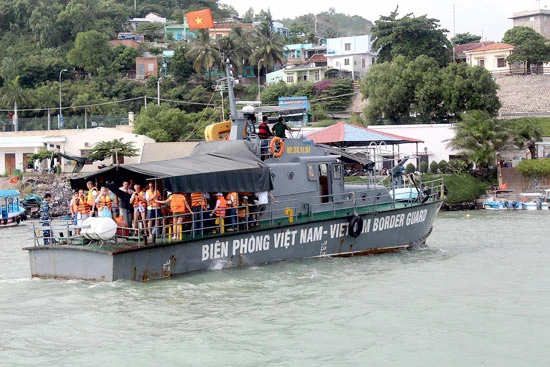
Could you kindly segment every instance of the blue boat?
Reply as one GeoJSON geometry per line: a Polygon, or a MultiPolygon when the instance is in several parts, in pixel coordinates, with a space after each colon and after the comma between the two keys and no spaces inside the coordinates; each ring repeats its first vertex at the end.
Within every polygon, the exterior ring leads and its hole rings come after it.
{"type": "Polygon", "coordinates": [[[0,190],[0,227],[13,226],[19,224],[21,220],[26,220],[25,209],[20,203],[19,200],[19,190],[0,190]]]}

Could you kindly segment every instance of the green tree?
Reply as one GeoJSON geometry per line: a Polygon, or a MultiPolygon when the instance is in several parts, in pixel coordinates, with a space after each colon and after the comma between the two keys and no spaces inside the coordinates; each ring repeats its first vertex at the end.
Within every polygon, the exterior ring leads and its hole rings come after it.
{"type": "Polygon", "coordinates": [[[186,49],[180,46],[175,49],[174,54],[170,66],[171,72],[177,83],[184,83],[192,76],[193,70],[193,65],[188,59],[186,55],[186,49]]]}
{"type": "Polygon", "coordinates": [[[541,65],[546,62],[550,62],[550,46],[546,44],[546,39],[540,34],[531,28],[524,26],[518,26],[506,31],[502,40],[504,43],[508,43],[516,47],[513,53],[506,58],[506,61],[511,64],[514,63],[523,63],[525,66],[525,73],[531,73],[531,64],[536,65],[541,65]]]}
{"type": "Polygon", "coordinates": [[[13,105],[14,113],[13,118],[14,130],[17,131],[19,130],[18,125],[18,102],[23,101],[26,97],[26,92],[21,86],[19,82],[19,75],[13,80],[8,82],[4,87],[2,91],[2,101],[9,105],[13,105]]]}
{"type": "Polygon", "coordinates": [[[457,45],[461,45],[480,42],[482,37],[480,36],[474,35],[468,32],[464,33],[459,33],[450,39],[453,44],[457,45]]]}
{"type": "Polygon", "coordinates": [[[506,146],[510,138],[510,133],[499,121],[488,113],[484,111],[475,110],[464,114],[462,121],[458,122],[455,127],[456,134],[454,138],[450,140],[449,146],[458,150],[470,160],[476,163],[478,167],[486,169],[495,161],[495,153],[499,151],[506,146]]]}
{"type": "Polygon", "coordinates": [[[245,66],[250,64],[249,58],[252,53],[253,49],[251,41],[251,32],[249,29],[241,27],[233,27],[230,31],[227,37],[224,37],[218,41],[222,57],[225,61],[228,57],[231,61],[237,74],[243,74],[245,66]]]}
{"type": "Polygon", "coordinates": [[[261,69],[265,68],[271,71],[277,63],[283,64],[284,60],[284,41],[282,36],[274,30],[273,20],[270,11],[264,14],[263,20],[260,23],[254,30],[253,44],[255,49],[250,58],[250,60],[255,65],[259,63],[261,69]]]}
{"type": "Polygon", "coordinates": [[[379,50],[378,59],[380,63],[393,61],[397,56],[401,55],[405,56],[408,60],[415,60],[419,55],[424,55],[435,59],[440,66],[445,66],[450,62],[451,56],[452,45],[445,35],[449,31],[445,29],[439,29],[439,20],[423,16],[415,17],[411,12],[398,20],[398,7],[388,16],[382,16],[376,21],[372,29],[371,34],[374,40],[373,48],[379,50]]]}
{"type": "Polygon", "coordinates": [[[529,151],[532,159],[537,158],[536,142],[542,140],[542,132],[541,128],[537,125],[533,119],[529,118],[525,118],[519,123],[514,123],[506,121],[504,123],[507,128],[511,131],[511,143],[518,148],[521,149],[527,148],[529,151]]]}
{"type": "Polygon", "coordinates": [[[100,68],[106,68],[108,64],[112,50],[108,43],[109,38],[106,34],[93,30],[90,31],[78,33],[75,42],[74,47],[67,55],[68,62],[77,67],[82,68],[88,72],[97,73],[100,68]]]}
{"type": "Polygon", "coordinates": [[[95,144],[90,155],[90,159],[94,161],[101,161],[107,158],[112,157],[112,163],[118,165],[120,161],[120,157],[134,157],[138,155],[139,151],[135,146],[134,148],[134,142],[122,142],[123,138],[118,139],[114,139],[110,141],[101,141],[95,144]]]}
{"type": "Polygon", "coordinates": [[[198,39],[191,41],[188,54],[190,59],[193,60],[193,65],[194,69],[197,74],[203,74],[205,71],[209,72],[214,64],[221,61],[220,57],[220,53],[215,44],[211,40],[208,30],[200,29],[198,32],[198,39]]]}

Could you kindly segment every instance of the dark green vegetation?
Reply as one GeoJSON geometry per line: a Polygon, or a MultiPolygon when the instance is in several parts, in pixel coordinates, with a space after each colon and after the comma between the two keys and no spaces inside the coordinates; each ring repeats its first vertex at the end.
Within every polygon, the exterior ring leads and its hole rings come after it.
{"type": "Polygon", "coordinates": [[[550,61],[550,47],[543,36],[531,28],[523,26],[520,26],[507,30],[503,38],[503,42],[516,46],[515,52],[506,58],[507,63],[523,63],[525,66],[525,74],[531,73],[531,64],[539,66],[546,62],[550,61]]]}

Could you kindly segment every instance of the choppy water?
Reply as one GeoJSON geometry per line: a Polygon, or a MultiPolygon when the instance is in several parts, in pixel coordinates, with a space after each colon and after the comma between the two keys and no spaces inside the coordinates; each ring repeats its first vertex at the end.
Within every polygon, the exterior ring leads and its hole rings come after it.
{"type": "Polygon", "coordinates": [[[367,257],[289,262],[238,270],[199,273],[171,280],[146,283],[129,282],[97,283],[30,279],[27,254],[20,247],[32,245],[30,227],[0,229],[0,366],[389,366],[550,366],[550,211],[501,213],[476,211],[439,214],[427,249],[367,257]]]}

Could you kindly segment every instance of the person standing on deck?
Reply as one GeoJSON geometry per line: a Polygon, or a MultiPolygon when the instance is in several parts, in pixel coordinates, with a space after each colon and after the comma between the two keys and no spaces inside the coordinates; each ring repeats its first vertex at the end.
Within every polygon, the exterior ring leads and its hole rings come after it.
{"type": "Polygon", "coordinates": [[[170,203],[170,210],[173,216],[173,234],[172,239],[179,239],[182,233],[183,223],[185,213],[192,213],[191,207],[190,207],[184,194],[182,193],[172,193],[167,199],[163,201],[157,200],[157,203],[161,204],[170,203]]]}
{"type": "Polygon", "coordinates": [[[112,219],[112,211],[113,201],[109,194],[108,188],[103,186],[100,191],[100,193],[96,198],[94,206],[97,210],[99,217],[110,218],[112,219]]]}
{"type": "Polygon", "coordinates": [[[148,233],[151,238],[153,235],[153,228],[156,228],[158,225],[158,219],[156,219],[160,217],[160,205],[155,201],[161,198],[160,192],[155,188],[155,184],[153,182],[149,182],[148,186],[149,188],[145,194],[145,198],[147,202],[147,220],[148,218],[147,227],[148,233]]]}
{"type": "Polygon", "coordinates": [[[199,192],[191,192],[191,207],[193,215],[193,219],[194,233],[195,236],[199,235],[203,235],[204,221],[205,217],[204,213],[206,209],[206,200],[203,193],[199,192]]]}
{"type": "Polygon", "coordinates": [[[95,187],[92,181],[88,181],[86,184],[88,189],[87,200],[88,204],[92,210],[90,213],[90,216],[97,216],[97,212],[94,212],[93,210],[95,203],[95,199],[97,198],[98,192],[96,185],[95,187]]]}
{"type": "Polygon", "coordinates": [[[50,205],[51,205],[52,196],[50,193],[46,193],[40,209],[40,220],[43,227],[48,227],[48,229],[43,230],[43,240],[45,245],[53,244],[56,241],[52,237],[52,233],[50,228],[51,224],[51,215],[50,211],[51,211],[50,205]]]}
{"type": "Polygon", "coordinates": [[[275,136],[284,139],[286,138],[286,131],[292,132],[292,131],[288,125],[286,125],[284,118],[280,116],[277,123],[273,125],[272,130],[275,136]]]}
{"type": "MultiPolygon", "coordinates": [[[[214,208],[211,213],[213,216],[217,217],[217,218],[215,223],[220,226],[218,227],[223,230],[224,224],[224,219],[226,214],[227,204],[226,200],[221,192],[219,192],[215,195],[217,196],[217,200],[214,208]]],[[[215,229],[210,233],[215,233],[218,231],[215,229]]]]}
{"type": "Polygon", "coordinates": [[[77,225],[77,216],[78,210],[77,205],[77,201],[79,197],[79,195],[78,191],[74,190],[73,195],[70,201],[69,207],[72,220],[73,220],[73,225],[77,225]]]}
{"type": "Polygon", "coordinates": [[[237,230],[237,208],[239,203],[238,196],[237,192],[229,192],[226,197],[227,210],[226,211],[226,216],[229,222],[229,226],[228,231],[233,231],[237,230]]]}
{"type": "Polygon", "coordinates": [[[135,230],[136,234],[140,233],[140,229],[139,224],[141,218],[142,227],[146,232],[146,211],[147,203],[145,199],[145,194],[142,190],[140,185],[136,184],[134,187],[134,192],[130,198],[130,202],[133,206],[134,210],[133,221],[133,227],[135,230]]]}
{"type": "MultiPolygon", "coordinates": [[[[78,198],[76,199],[77,213],[77,226],[82,226],[84,221],[84,220],[88,218],[90,214],[90,207],[88,204],[86,194],[84,190],[80,189],[78,192],[78,198]]],[[[80,234],[80,228],[76,228],[76,234],[80,234]]]]}
{"type": "Polygon", "coordinates": [[[261,159],[264,160],[268,155],[268,149],[269,143],[268,139],[273,136],[273,134],[269,127],[268,122],[268,118],[267,116],[263,116],[262,121],[258,127],[258,136],[261,140],[261,159]]]}

